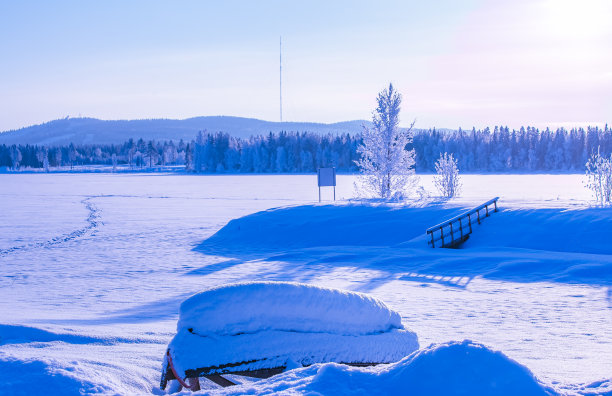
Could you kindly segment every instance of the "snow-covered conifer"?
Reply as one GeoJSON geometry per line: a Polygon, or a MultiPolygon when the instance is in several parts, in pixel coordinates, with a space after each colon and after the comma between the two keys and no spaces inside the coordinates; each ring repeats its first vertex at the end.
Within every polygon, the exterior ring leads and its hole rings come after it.
{"type": "Polygon", "coordinates": [[[74,164],[75,160],[76,161],[78,154],[78,153],[73,143],[70,143],[68,151],[68,156],[70,164],[70,168],[72,171],[74,164]]]}
{"type": "Polygon", "coordinates": [[[276,148],[276,172],[281,173],[286,171],[287,159],[286,151],[284,147],[280,146],[276,148]]]}
{"type": "Polygon", "coordinates": [[[147,148],[146,155],[148,159],[149,165],[149,167],[152,167],[157,164],[157,161],[159,154],[157,150],[153,141],[149,141],[147,148]]]}
{"type": "Polygon", "coordinates": [[[195,168],[192,167],[194,166],[193,161],[193,149],[194,143],[188,143],[185,147],[185,152],[184,150],[185,156],[185,168],[187,171],[191,171],[195,168]]]}
{"type": "Polygon", "coordinates": [[[10,157],[13,169],[18,169],[22,160],[22,154],[18,147],[15,145],[13,145],[10,150],[10,157]]]}
{"type": "Polygon", "coordinates": [[[38,149],[37,147],[36,156],[37,160],[39,163],[45,165],[43,164],[44,160],[44,156],[46,155],[46,149],[43,147],[39,147],[38,149]]]}
{"type": "Polygon", "coordinates": [[[191,169],[197,173],[202,172],[204,163],[204,149],[205,141],[203,132],[199,131],[195,142],[191,144],[192,150],[192,157],[193,165],[191,169]]]}
{"type": "Polygon", "coordinates": [[[417,182],[415,174],[415,151],[406,147],[412,143],[412,127],[414,123],[407,129],[399,129],[399,116],[401,100],[401,95],[396,91],[391,83],[388,88],[380,92],[377,98],[377,107],[373,114],[373,128],[363,127],[363,143],[356,149],[361,158],[355,162],[360,169],[361,175],[356,185],[360,192],[371,194],[384,199],[388,199],[394,196],[403,196],[405,192],[413,189],[417,182]]]}
{"type": "Polygon", "coordinates": [[[44,147],[43,161],[43,165],[44,171],[48,173],[50,164],[49,163],[49,151],[47,147],[44,147]]]}
{"type": "Polygon", "coordinates": [[[597,202],[602,205],[609,205],[612,200],[612,154],[608,158],[601,156],[598,149],[597,153],[592,155],[586,164],[586,174],[587,178],[586,185],[593,193],[597,202]]]}
{"type": "Polygon", "coordinates": [[[445,153],[441,154],[435,165],[437,175],[434,178],[434,183],[442,197],[451,198],[457,196],[460,190],[461,185],[459,175],[459,171],[457,165],[457,161],[452,154],[445,153]]]}

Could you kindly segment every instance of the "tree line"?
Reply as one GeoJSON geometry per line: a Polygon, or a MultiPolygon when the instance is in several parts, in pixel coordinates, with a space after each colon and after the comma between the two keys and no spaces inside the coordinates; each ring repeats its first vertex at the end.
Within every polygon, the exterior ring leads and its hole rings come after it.
{"type": "Polygon", "coordinates": [[[510,130],[508,127],[495,127],[492,131],[489,127],[481,130],[441,132],[434,130],[417,132],[414,137],[414,148],[416,152],[417,163],[416,168],[421,171],[434,171],[436,161],[442,153],[453,154],[461,171],[476,172],[501,172],[518,171],[522,172],[555,171],[583,171],[588,158],[597,151],[607,155],[612,152],[612,132],[606,123],[605,128],[594,127],[566,129],[560,128],[555,130],[547,129],[541,131],[531,127],[510,130]]]}
{"type": "Polygon", "coordinates": [[[115,145],[102,145],[96,144],[78,145],[72,144],[61,146],[27,145],[0,145],[0,167],[8,167],[12,169],[31,168],[68,167],[94,165],[113,165],[122,164],[134,169],[141,169],[164,165],[180,165],[185,164],[186,152],[191,150],[189,144],[181,140],[177,143],[170,141],[160,142],[129,139],[126,143],[115,145]]]}
{"type": "MultiPolygon", "coordinates": [[[[324,135],[306,132],[284,132],[245,139],[233,137],[221,132],[215,133],[200,132],[194,141],[188,142],[129,140],[119,145],[73,144],[61,146],[19,145],[0,145],[0,167],[15,169],[29,168],[68,167],[88,165],[123,165],[135,170],[152,168],[165,165],[184,165],[187,171],[206,173],[273,173],[314,172],[319,167],[335,166],[339,171],[354,172],[358,171],[355,161],[360,159],[358,148],[362,142],[362,134],[324,135]]],[[[498,172],[583,171],[590,155],[599,151],[603,156],[612,154],[612,132],[606,124],[605,128],[592,127],[571,129],[541,130],[530,127],[511,130],[507,127],[449,131],[432,129],[415,131],[409,149],[414,149],[416,154],[416,170],[420,172],[433,172],[441,153],[453,154],[462,172],[498,172]]]]}

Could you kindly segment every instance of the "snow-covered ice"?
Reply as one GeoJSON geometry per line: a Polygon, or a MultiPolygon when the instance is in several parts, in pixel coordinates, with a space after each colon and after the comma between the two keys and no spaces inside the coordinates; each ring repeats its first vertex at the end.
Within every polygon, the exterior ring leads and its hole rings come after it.
{"type": "MultiPolygon", "coordinates": [[[[469,339],[498,351],[529,369],[543,383],[563,393],[599,394],[612,391],[612,290],[610,234],[612,215],[601,209],[589,208],[589,192],[583,187],[581,175],[463,175],[463,197],[447,202],[422,202],[412,208],[351,204],[353,176],[338,176],[337,205],[317,204],[316,175],[222,176],[98,174],[0,174],[0,324],[0,371],[5,374],[0,384],[0,394],[78,394],[83,393],[138,394],[157,393],[162,359],[168,343],[175,334],[180,303],[197,292],[232,282],[260,280],[293,281],[363,292],[378,298],[400,313],[402,322],[418,335],[420,346],[469,339]],[[485,220],[461,250],[439,250],[425,247],[424,228],[494,196],[499,196],[502,211],[485,220]],[[242,224],[247,228],[226,232],[242,224]]],[[[331,365],[306,368],[283,374],[288,387],[310,386],[317,391],[321,373],[338,371],[338,379],[355,370],[331,365]]],[[[283,379],[246,384],[262,391],[283,379]]],[[[431,176],[421,176],[421,182],[433,193],[431,176]]],[[[323,199],[331,199],[331,190],[323,190],[323,199]]]]}

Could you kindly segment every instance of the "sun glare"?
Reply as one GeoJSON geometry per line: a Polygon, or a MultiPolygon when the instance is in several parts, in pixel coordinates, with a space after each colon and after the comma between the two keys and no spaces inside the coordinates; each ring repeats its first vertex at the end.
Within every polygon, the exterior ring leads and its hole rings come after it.
{"type": "Polygon", "coordinates": [[[610,21],[612,17],[612,1],[606,0],[546,0],[542,5],[541,26],[547,35],[551,35],[557,38],[564,39],[575,39],[580,40],[601,39],[611,34],[610,21]]]}

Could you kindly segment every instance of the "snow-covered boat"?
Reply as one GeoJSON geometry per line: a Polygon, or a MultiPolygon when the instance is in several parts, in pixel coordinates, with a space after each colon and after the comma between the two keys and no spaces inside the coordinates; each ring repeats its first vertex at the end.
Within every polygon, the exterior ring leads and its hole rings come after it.
{"type": "Polygon", "coordinates": [[[177,380],[181,386],[193,390],[200,390],[199,377],[204,377],[222,386],[235,385],[223,374],[231,374],[259,378],[267,378],[290,368],[330,362],[361,366],[395,362],[419,348],[416,334],[404,328],[400,315],[376,298],[360,293],[287,282],[254,282],[225,285],[204,291],[189,298],[181,304],[176,335],[169,344],[164,360],[160,388],[165,389],[169,380],[177,380]]]}

